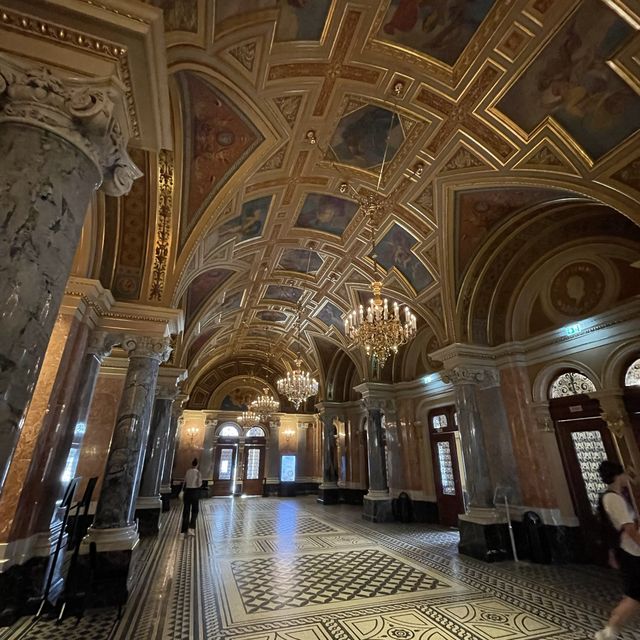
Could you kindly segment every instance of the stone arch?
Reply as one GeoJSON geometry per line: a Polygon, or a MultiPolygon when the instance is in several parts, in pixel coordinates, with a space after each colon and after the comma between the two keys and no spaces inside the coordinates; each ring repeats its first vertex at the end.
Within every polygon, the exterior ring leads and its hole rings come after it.
{"type": "Polygon", "coordinates": [[[609,355],[604,364],[602,375],[602,383],[604,389],[613,389],[622,388],[624,381],[624,376],[628,367],[636,358],[640,358],[640,340],[636,339],[619,346],[609,355]]]}

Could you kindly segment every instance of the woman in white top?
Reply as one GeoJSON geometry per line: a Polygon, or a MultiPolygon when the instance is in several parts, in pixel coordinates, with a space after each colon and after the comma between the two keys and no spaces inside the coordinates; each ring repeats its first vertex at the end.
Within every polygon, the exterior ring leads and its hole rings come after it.
{"type": "Polygon", "coordinates": [[[600,465],[599,472],[604,483],[608,485],[608,490],[602,497],[602,506],[611,524],[620,533],[620,540],[616,555],[623,580],[624,597],[611,614],[607,626],[595,634],[596,640],[610,640],[617,638],[620,628],[640,610],[640,534],[637,515],[624,495],[624,490],[628,488],[629,478],[620,464],[604,460],[600,465]]]}
{"type": "Polygon", "coordinates": [[[198,468],[198,459],[192,460],[192,468],[186,472],[183,493],[183,510],[181,532],[183,536],[187,534],[191,536],[195,535],[195,527],[197,518],[199,511],[199,503],[200,491],[202,483],[202,477],[198,468]]]}

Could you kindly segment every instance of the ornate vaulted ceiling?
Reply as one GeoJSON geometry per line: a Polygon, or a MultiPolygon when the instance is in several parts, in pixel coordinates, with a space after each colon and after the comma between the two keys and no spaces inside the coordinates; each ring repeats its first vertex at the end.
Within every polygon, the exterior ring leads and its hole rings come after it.
{"type": "MultiPolygon", "coordinates": [[[[386,367],[395,380],[418,375],[429,368],[428,350],[456,339],[492,343],[514,337],[508,306],[528,278],[527,268],[515,269],[508,283],[501,279],[508,264],[522,267],[580,236],[585,240],[606,236],[637,253],[640,234],[622,215],[638,221],[640,125],[640,10],[635,0],[370,0],[363,2],[328,0],[150,0],[164,12],[175,139],[173,152],[144,160],[159,171],[150,182],[157,191],[152,257],[140,267],[144,246],[122,250],[114,278],[125,297],[138,295],[149,303],[182,305],[187,326],[177,359],[189,369],[194,405],[202,405],[221,382],[236,375],[270,381],[289,367],[297,348],[323,379],[331,368],[345,377],[364,375],[365,365],[355,352],[349,367],[331,354],[345,348],[341,317],[366,295],[373,272],[370,235],[351,189],[340,188],[345,181],[362,194],[376,191],[389,212],[379,225],[377,253],[389,295],[411,306],[421,320],[416,353],[386,367]],[[298,303],[305,317],[299,346],[293,327],[298,303]],[[136,278],[136,268],[147,272],[147,291],[136,278]]],[[[559,322],[540,307],[531,330],[559,322]]]]}

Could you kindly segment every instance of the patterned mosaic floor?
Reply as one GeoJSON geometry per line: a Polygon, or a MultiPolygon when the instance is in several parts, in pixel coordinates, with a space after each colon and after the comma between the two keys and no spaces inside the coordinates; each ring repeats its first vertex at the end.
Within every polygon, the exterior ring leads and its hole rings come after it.
{"type": "MultiPolygon", "coordinates": [[[[202,503],[196,539],[182,540],[178,535],[178,508],[166,515],[158,542],[142,544],[132,595],[120,623],[112,610],[91,611],[76,625],[75,619],[65,620],[62,625],[26,619],[10,629],[0,630],[0,640],[234,640],[518,640],[525,639],[584,640],[591,638],[620,594],[615,574],[586,566],[557,567],[509,563],[489,565],[457,555],[457,533],[423,525],[365,524],[357,507],[317,505],[313,499],[255,499],[214,499],[202,503]]],[[[640,621],[621,638],[640,640],[640,621]]]]}

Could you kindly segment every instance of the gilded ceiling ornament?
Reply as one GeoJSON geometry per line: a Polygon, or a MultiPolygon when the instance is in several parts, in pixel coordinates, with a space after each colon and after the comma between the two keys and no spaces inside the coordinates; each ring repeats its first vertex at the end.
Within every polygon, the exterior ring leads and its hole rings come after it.
{"type": "Polygon", "coordinates": [[[245,68],[252,73],[254,67],[256,56],[256,41],[251,42],[240,45],[229,50],[229,54],[234,58],[245,68]]]}

